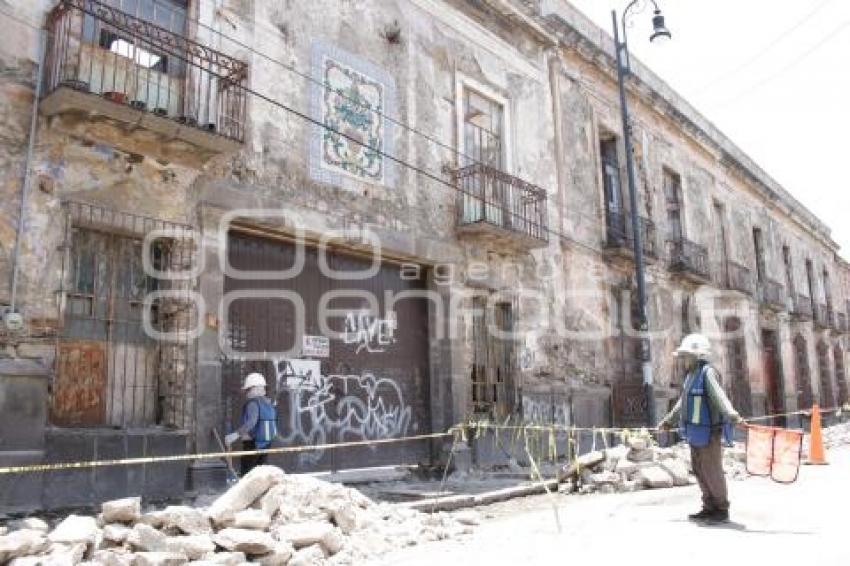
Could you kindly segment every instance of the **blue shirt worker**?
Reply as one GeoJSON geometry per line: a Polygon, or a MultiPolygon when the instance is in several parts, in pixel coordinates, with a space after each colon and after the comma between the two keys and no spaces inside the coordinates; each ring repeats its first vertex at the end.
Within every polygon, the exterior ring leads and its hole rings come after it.
{"type": "Polygon", "coordinates": [[[674,355],[684,359],[687,370],[682,393],[675,406],[661,421],[658,428],[669,429],[676,423],[690,446],[692,468],[702,492],[702,510],[688,517],[692,520],[713,523],[723,523],[729,521],[729,504],[727,488],[722,462],[722,436],[732,430],[732,426],[741,423],[742,419],[731,403],[723,390],[719,372],[707,361],[712,354],[709,339],[701,334],[692,334],[685,337],[674,355]]]}
{"type": "MultiPolygon", "coordinates": [[[[245,393],[245,404],[243,405],[239,429],[225,437],[225,441],[229,447],[240,438],[243,442],[243,450],[267,449],[277,436],[277,415],[276,410],[270,399],[266,398],[266,381],[263,375],[259,373],[251,373],[245,377],[244,383],[242,388],[245,393]]],[[[256,466],[265,464],[268,454],[256,454],[258,455],[243,456],[240,461],[240,471],[243,476],[256,466]]]]}

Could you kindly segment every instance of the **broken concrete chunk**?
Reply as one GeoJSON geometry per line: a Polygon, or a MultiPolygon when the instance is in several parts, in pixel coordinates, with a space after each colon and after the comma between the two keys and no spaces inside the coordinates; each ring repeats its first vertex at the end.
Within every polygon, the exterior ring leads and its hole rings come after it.
{"type": "Polygon", "coordinates": [[[169,506],[157,513],[157,517],[160,521],[159,528],[169,528],[178,530],[188,535],[200,535],[212,533],[212,526],[209,517],[201,511],[195,508],[186,506],[169,506]]]}
{"type": "Polygon", "coordinates": [[[233,551],[243,552],[250,555],[261,555],[270,553],[274,550],[276,541],[267,533],[249,529],[225,528],[214,536],[214,542],[226,550],[233,551]]]}
{"type": "Polygon", "coordinates": [[[638,468],[637,464],[625,458],[618,461],[614,469],[614,472],[620,475],[625,479],[629,478],[636,472],[638,468]]]}
{"type": "Polygon", "coordinates": [[[648,466],[640,469],[637,473],[635,479],[643,486],[651,488],[666,488],[673,487],[674,484],[673,479],[664,469],[659,466],[648,466]]]}
{"type": "Polygon", "coordinates": [[[154,511],[143,514],[136,522],[146,524],[154,528],[163,528],[163,520],[162,511],[154,511]]]}
{"type": "Polygon", "coordinates": [[[126,541],[135,548],[147,552],[164,552],[166,549],[166,544],[167,536],[163,533],[144,523],[137,523],[127,537],[126,541]]]}
{"type": "Polygon", "coordinates": [[[0,536],[0,563],[4,563],[9,560],[19,557],[38,553],[44,550],[48,547],[48,541],[43,532],[27,529],[14,531],[9,534],[0,536]]]}
{"type": "Polygon", "coordinates": [[[331,516],[333,521],[341,530],[344,534],[348,535],[357,529],[358,520],[357,519],[357,512],[354,504],[349,502],[338,502],[331,510],[331,516]]]}
{"type": "Polygon", "coordinates": [[[70,515],[56,526],[56,528],[48,535],[48,539],[54,543],[65,543],[70,544],[81,542],[88,544],[93,544],[97,535],[99,530],[95,518],[87,516],[70,515]]]}
{"type": "Polygon", "coordinates": [[[270,516],[261,510],[257,509],[246,509],[235,514],[232,526],[235,528],[239,528],[265,530],[269,528],[271,521],[270,516]]]}
{"type": "Polygon", "coordinates": [[[83,542],[69,544],[55,544],[51,545],[49,554],[44,558],[43,565],[48,566],[74,566],[80,563],[85,555],[88,547],[87,543],[83,542]]]}
{"type": "Polygon", "coordinates": [[[273,551],[268,554],[256,557],[254,561],[264,566],[285,566],[289,563],[290,559],[295,552],[293,547],[287,542],[277,542],[273,551]]]}
{"type": "Polygon", "coordinates": [[[187,558],[183,555],[178,553],[164,552],[139,552],[134,555],[133,566],[179,566],[187,562],[187,558]]]}
{"type": "Polygon", "coordinates": [[[559,470],[558,479],[562,482],[577,475],[583,470],[590,469],[605,461],[605,453],[601,451],[594,451],[580,456],[572,463],[564,467],[559,470]]]}
{"type": "Polygon", "coordinates": [[[30,517],[21,520],[15,523],[15,529],[24,529],[37,531],[45,533],[49,532],[49,526],[47,522],[42,519],[35,517],[30,517]]]}
{"type": "Polygon", "coordinates": [[[619,483],[621,479],[620,475],[616,473],[607,471],[597,473],[590,475],[590,483],[598,486],[607,485],[613,485],[619,483]]]}
{"type": "Polygon", "coordinates": [[[101,507],[104,523],[111,523],[118,522],[131,523],[137,521],[141,516],[141,497],[130,497],[111,501],[104,502],[101,507]]]}
{"type": "Polygon", "coordinates": [[[320,540],[320,543],[326,555],[331,556],[336,554],[341,550],[345,543],[345,539],[340,529],[333,527],[324,534],[320,540]]]}
{"type": "Polygon", "coordinates": [[[288,541],[297,549],[320,543],[327,533],[333,530],[333,526],[326,522],[312,521],[310,522],[296,523],[283,525],[275,531],[276,538],[281,541],[288,541]]]}
{"type": "Polygon", "coordinates": [[[167,537],[165,545],[166,551],[174,553],[181,553],[191,560],[196,560],[211,552],[215,552],[215,545],[209,535],[188,535],[182,536],[167,537]]]}
{"type": "Polygon", "coordinates": [[[325,555],[320,545],[311,545],[300,550],[293,555],[288,564],[288,566],[321,566],[325,560],[325,555]]]}
{"type": "Polygon", "coordinates": [[[662,461],[659,465],[663,469],[668,473],[673,480],[675,486],[684,486],[689,484],[690,477],[689,470],[686,464],[678,460],[672,459],[662,461]]]}
{"type": "Polygon", "coordinates": [[[220,564],[226,566],[238,566],[246,562],[247,559],[245,553],[241,552],[219,552],[215,553],[209,553],[202,558],[202,561],[216,564],[220,564]]]}
{"type": "Polygon", "coordinates": [[[112,524],[108,524],[103,527],[103,538],[108,541],[118,544],[124,543],[132,530],[130,527],[120,523],[114,523],[112,524]]]}
{"type": "Polygon", "coordinates": [[[99,550],[94,552],[92,559],[95,562],[104,566],[131,566],[133,559],[133,554],[122,553],[111,550],[99,550]]]}
{"type": "Polygon", "coordinates": [[[270,489],[274,485],[282,482],[286,474],[278,467],[267,465],[262,465],[254,468],[224,494],[216,500],[208,510],[208,514],[213,522],[220,525],[232,520],[236,513],[247,508],[270,489]]]}

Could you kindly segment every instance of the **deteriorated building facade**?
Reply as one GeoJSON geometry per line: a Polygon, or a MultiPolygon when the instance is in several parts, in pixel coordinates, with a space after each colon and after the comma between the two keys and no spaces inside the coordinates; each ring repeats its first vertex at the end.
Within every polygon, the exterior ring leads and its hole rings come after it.
{"type": "MultiPolygon", "coordinates": [[[[640,348],[632,324],[633,255],[611,40],[564,1],[501,0],[319,0],[307,3],[236,0],[41,0],[3,8],[0,165],[3,171],[0,235],[0,306],[23,314],[23,328],[3,328],[0,364],[0,465],[213,451],[239,418],[241,377],[251,370],[263,371],[277,404],[284,444],[297,446],[428,434],[468,419],[488,418],[582,426],[641,425],[640,348]]],[[[673,400],[682,377],[670,353],[683,334],[697,330],[710,334],[732,398],[744,414],[771,414],[848,401],[845,362],[850,271],[824,225],[658,78],[634,60],[629,89],[650,300],[651,348],[659,413],[673,400]]],[[[24,476],[0,484],[3,506],[78,505],[129,492],[164,498],[224,478],[221,463],[204,460],[24,476]]],[[[288,469],[301,471],[439,459],[440,441],[294,453],[278,461],[288,469]]],[[[473,455],[484,464],[494,455],[482,440],[473,455]]]]}

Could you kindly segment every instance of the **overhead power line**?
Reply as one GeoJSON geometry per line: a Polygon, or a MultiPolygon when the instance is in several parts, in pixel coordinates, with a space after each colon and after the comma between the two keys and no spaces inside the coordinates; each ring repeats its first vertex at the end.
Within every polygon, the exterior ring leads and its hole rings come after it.
{"type": "MultiPolygon", "coordinates": [[[[456,193],[480,198],[457,186],[425,168],[388,153],[382,149],[371,145],[350,135],[338,130],[307,114],[254,89],[247,86],[237,84],[232,86],[255,98],[278,108],[298,118],[323,129],[364,148],[369,150],[438,184],[447,188],[456,193]]],[[[583,243],[560,231],[551,228],[547,225],[542,225],[538,228],[547,234],[569,242],[594,253],[603,253],[602,249],[583,243]]],[[[37,31],[53,35],[49,30],[45,30],[39,26],[0,9],[0,13],[10,19],[37,31]]],[[[221,80],[230,80],[226,75],[210,70],[206,70],[209,74],[221,80]]],[[[191,61],[187,57],[175,57],[179,60],[191,65],[191,61]]]]}
{"type": "Polygon", "coordinates": [[[850,27],[850,21],[845,21],[831,32],[825,36],[818,42],[786,65],[746,89],[735,96],[716,105],[718,108],[727,106],[751,94],[795,67],[812,55],[844,31],[850,27]]]}
{"type": "Polygon", "coordinates": [[[805,24],[825,7],[834,0],[824,0],[793,25],[781,33],[756,53],[735,67],[723,73],[697,89],[697,92],[702,94],[713,89],[741,71],[747,68],[770,51],[794,32],[805,24]]]}

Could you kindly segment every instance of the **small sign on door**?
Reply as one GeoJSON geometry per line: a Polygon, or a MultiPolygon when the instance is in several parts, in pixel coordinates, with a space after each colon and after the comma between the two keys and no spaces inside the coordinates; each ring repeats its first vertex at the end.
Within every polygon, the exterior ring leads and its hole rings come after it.
{"type": "Polygon", "coordinates": [[[321,336],[303,335],[302,352],[302,356],[306,357],[329,358],[330,344],[329,337],[321,336]]]}

